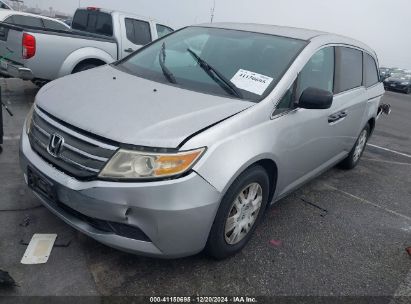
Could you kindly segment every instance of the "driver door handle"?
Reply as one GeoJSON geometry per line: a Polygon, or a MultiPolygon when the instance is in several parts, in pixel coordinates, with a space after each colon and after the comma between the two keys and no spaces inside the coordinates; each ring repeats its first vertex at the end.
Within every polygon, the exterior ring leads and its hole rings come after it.
{"type": "Polygon", "coordinates": [[[335,123],[347,117],[348,115],[346,111],[342,111],[337,113],[336,113],[329,116],[328,119],[328,121],[331,125],[331,123],[335,123]]]}

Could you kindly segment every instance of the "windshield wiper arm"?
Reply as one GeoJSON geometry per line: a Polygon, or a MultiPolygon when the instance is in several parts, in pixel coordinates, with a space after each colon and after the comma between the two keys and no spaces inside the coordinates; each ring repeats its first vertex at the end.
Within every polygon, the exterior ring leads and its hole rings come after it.
{"type": "Polygon", "coordinates": [[[242,94],[236,86],[229,80],[217,70],[209,64],[203,59],[199,56],[193,51],[189,48],[187,50],[196,60],[202,69],[218,84],[228,93],[231,95],[235,95],[240,98],[242,99],[243,98],[242,94]]]}
{"type": "Polygon", "coordinates": [[[163,73],[166,78],[170,83],[177,84],[177,82],[172,72],[165,66],[166,54],[166,47],[165,42],[163,42],[159,55],[159,63],[163,73]]]}

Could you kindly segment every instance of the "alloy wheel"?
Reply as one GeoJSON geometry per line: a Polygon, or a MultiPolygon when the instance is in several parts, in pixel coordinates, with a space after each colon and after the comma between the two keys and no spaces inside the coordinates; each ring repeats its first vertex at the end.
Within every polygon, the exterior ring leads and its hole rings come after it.
{"type": "Polygon", "coordinates": [[[251,230],[255,223],[260,211],[263,198],[263,194],[262,187],[257,183],[252,183],[244,188],[237,196],[231,206],[230,211],[226,220],[224,234],[226,242],[231,245],[234,245],[240,242],[251,230]]]}
{"type": "Polygon", "coordinates": [[[365,148],[367,141],[368,133],[366,129],[364,129],[361,133],[356,146],[355,149],[353,157],[354,162],[357,162],[362,154],[365,148]]]}

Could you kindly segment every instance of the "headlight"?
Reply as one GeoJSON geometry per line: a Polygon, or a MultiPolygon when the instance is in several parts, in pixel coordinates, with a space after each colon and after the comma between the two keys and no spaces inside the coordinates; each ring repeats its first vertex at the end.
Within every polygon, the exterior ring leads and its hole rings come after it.
{"type": "Polygon", "coordinates": [[[26,134],[29,134],[30,132],[31,127],[32,123],[33,114],[35,106],[34,103],[33,105],[28,113],[27,117],[26,118],[26,134]]]}
{"type": "Polygon", "coordinates": [[[205,148],[171,154],[165,153],[149,153],[137,151],[120,149],[110,160],[100,174],[99,177],[103,178],[122,179],[155,179],[169,177],[183,174],[189,170],[201,156],[204,152],[205,148]]]}
{"type": "Polygon", "coordinates": [[[402,82],[401,85],[409,85],[409,82],[402,82]]]}

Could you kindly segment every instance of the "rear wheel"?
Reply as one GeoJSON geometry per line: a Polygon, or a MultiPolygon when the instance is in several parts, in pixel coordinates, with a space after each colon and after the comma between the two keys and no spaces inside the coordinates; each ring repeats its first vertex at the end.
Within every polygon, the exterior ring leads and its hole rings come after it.
{"type": "Polygon", "coordinates": [[[361,157],[365,149],[370,133],[371,129],[368,123],[366,126],[361,132],[354,146],[349,154],[346,159],[343,160],[339,165],[341,168],[349,170],[355,168],[358,164],[361,157]]]}
{"type": "Polygon", "coordinates": [[[269,194],[269,178],[265,169],[260,166],[253,166],[240,175],[231,186],[223,198],[210,232],[206,247],[208,254],[217,259],[223,259],[235,254],[241,250],[250,240],[255,229],[262,217],[266,208],[269,194]]]}

